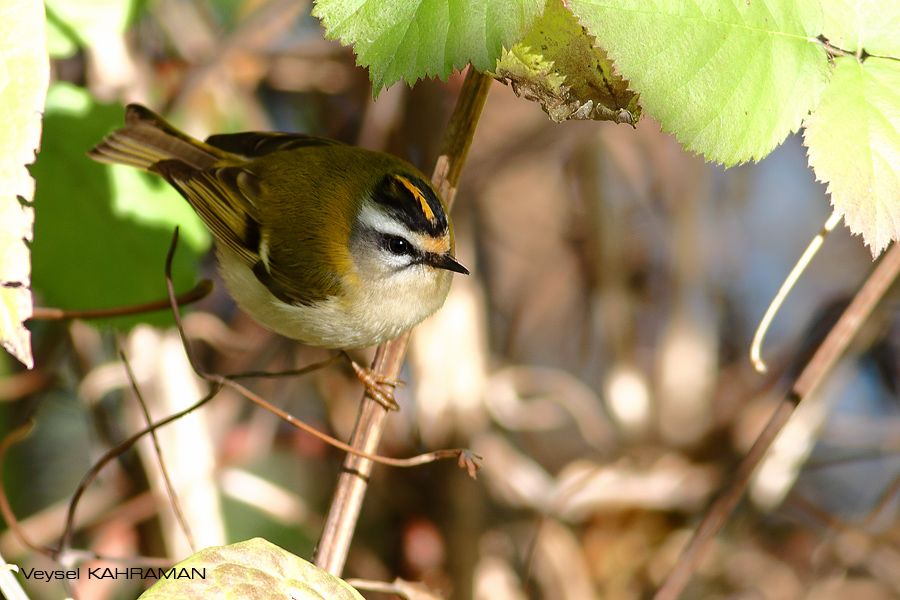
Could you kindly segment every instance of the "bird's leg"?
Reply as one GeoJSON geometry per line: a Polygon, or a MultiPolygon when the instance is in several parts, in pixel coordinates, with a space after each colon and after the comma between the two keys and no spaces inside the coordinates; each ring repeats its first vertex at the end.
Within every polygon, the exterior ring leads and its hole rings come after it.
{"type": "Polygon", "coordinates": [[[403,384],[403,381],[388,378],[368,368],[362,366],[351,358],[345,351],[344,355],[350,363],[358,379],[362,382],[370,396],[388,410],[399,410],[399,406],[393,396],[393,388],[403,384]]]}

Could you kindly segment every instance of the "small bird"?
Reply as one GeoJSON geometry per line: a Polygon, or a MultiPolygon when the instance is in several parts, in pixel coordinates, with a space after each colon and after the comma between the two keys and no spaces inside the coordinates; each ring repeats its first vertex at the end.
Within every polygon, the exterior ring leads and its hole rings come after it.
{"type": "MultiPolygon", "coordinates": [[[[239,306],[267,329],[309,345],[344,350],[375,345],[400,335],[440,308],[447,297],[453,272],[468,274],[468,270],[455,259],[452,223],[443,202],[422,172],[400,158],[309,135],[271,132],[249,132],[214,135],[202,142],[182,132],[145,107],[133,103],[126,108],[125,127],[110,134],[87,154],[96,161],[133,166],[159,175],[181,193],[205,223],[215,239],[220,275],[239,306]]],[[[385,405],[397,406],[378,384],[389,383],[353,362],[354,370],[373,395],[385,405]]]]}

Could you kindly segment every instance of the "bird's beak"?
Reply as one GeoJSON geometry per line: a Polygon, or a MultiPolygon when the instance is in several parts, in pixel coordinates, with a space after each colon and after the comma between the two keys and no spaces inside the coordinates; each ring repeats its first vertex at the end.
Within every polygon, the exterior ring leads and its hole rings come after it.
{"type": "Polygon", "coordinates": [[[443,269],[467,275],[469,274],[469,270],[457,261],[449,252],[445,254],[429,254],[427,257],[427,261],[432,267],[443,269]]]}

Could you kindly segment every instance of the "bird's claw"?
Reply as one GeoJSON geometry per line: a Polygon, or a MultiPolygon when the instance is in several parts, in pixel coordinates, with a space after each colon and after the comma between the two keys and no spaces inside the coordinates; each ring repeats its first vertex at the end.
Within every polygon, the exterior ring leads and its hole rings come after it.
{"type": "Polygon", "coordinates": [[[385,377],[384,375],[375,372],[371,369],[363,367],[354,361],[351,362],[352,367],[359,380],[363,383],[369,396],[381,404],[387,410],[399,410],[399,405],[393,397],[393,388],[403,385],[402,381],[385,377]]]}

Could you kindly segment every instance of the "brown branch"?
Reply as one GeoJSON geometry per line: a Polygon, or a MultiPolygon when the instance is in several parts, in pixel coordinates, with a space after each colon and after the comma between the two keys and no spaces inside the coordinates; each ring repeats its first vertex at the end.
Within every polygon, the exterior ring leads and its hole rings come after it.
{"type": "MultiPolygon", "coordinates": [[[[367,487],[368,477],[373,466],[372,461],[355,455],[347,455],[313,561],[318,567],[339,576],[343,568],[367,487]]],[[[459,179],[492,79],[470,67],[445,134],[441,151],[432,176],[432,182],[444,199],[449,209],[453,204],[459,179]]],[[[370,454],[376,450],[386,425],[387,409],[365,393],[350,442],[354,448],[370,454]]],[[[398,379],[410,336],[406,334],[379,346],[372,364],[372,371],[390,379],[398,379]]]]}
{"type": "MultiPolygon", "coordinates": [[[[134,305],[101,309],[77,309],[69,310],[46,307],[35,307],[29,320],[57,320],[80,319],[97,319],[133,315],[164,310],[168,310],[170,306],[169,298],[134,305]]],[[[214,289],[211,280],[201,280],[194,288],[182,294],[176,296],[176,302],[182,306],[195,302],[207,296],[214,289]]]]}
{"type": "Polygon", "coordinates": [[[654,600],[676,600],[680,596],[709,547],[743,495],[752,474],[798,404],[824,381],[838,359],[845,351],[869,315],[897,278],[900,271],[900,244],[895,243],[884,256],[803,369],[740,464],[730,485],[715,501],[709,509],[673,568],[654,597],[654,600]]]}

